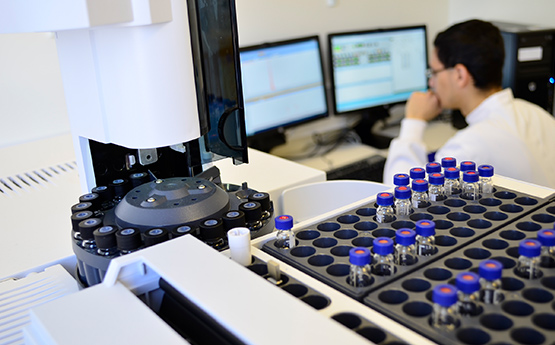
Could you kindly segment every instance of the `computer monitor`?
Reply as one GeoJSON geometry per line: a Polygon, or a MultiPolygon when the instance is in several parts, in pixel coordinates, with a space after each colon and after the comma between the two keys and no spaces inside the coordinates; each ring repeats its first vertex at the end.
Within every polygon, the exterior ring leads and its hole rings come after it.
{"type": "Polygon", "coordinates": [[[370,112],[371,116],[383,117],[388,113],[383,110],[386,106],[406,101],[412,92],[427,90],[426,70],[427,66],[427,49],[426,26],[416,26],[332,34],[328,34],[332,83],[334,111],[338,114],[357,112],[370,112]]]}
{"type": "Polygon", "coordinates": [[[328,116],[328,108],[320,46],[318,36],[312,36],[297,39],[263,44],[240,49],[241,70],[246,126],[249,146],[268,152],[272,147],[285,142],[284,129],[296,125],[328,116]]]}

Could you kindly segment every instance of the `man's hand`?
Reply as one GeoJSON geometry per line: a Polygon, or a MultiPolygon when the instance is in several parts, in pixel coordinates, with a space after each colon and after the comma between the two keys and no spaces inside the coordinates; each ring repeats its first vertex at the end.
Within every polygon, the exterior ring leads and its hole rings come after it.
{"type": "Polygon", "coordinates": [[[437,97],[433,92],[430,91],[426,92],[413,92],[406,104],[406,118],[417,119],[428,121],[432,120],[440,114],[441,110],[439,99],[437,97]]]}

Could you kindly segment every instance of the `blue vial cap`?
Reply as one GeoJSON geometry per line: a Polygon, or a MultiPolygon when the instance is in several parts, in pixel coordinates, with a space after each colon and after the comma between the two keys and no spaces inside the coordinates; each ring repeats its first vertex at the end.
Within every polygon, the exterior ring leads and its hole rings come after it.
{"type": "Polygon", "coordinates": [[[424,192],[428,191],[428,183],[426,180],[422,179],[417,179],[412,181],[412,190],[416,191],[417,192],[424,192]]]}
{"type": "Polygon", "coordinates": [[[458,302],[457,288],[449,284],[441,284],[436,286],[433,290],[432,298],[433,302],[441,306],[448,307],[458,302]]]}
{"type": "Polygon", "coordinates": [[[452,167],[456,167],[456,159],[453,157],[445,157],[441,159],[441,165],[444,169],[452,167]]]}
{"type": "Polygon", "coordinates": [[[503,265],[499,261],[493,260],[484,260],[479,265],[479,276],[489,281],[497,280],[501,278],[502,274],[503,265]]]}
{"type": "Polygon", "coordinates": [[[404,186],[398,186],[400,187],[396,187],[394,191],[394,195],[396,199],[409,199],[411,196],[411,191],[410,187],[404,186]]]}
{"type": "Polygon", "coordinates": [[[378,237],[373,240],[373,250],[375,254],[386,256],[384,255],[392,254],[394,250],[394,244],[393,240],[387,237],[378,237]]]}
{"type": "Polygon", "coordinates": [[[541,255],[541,244],[539,241],[531,239],[523,239],[519,244],[519,253],[521,256],[530,257],[536,257],[541,255]]]}
{"type": "Polygon", "coordinates": [[[292,229],[293,225],[293,220],[292,216],[288,215],[281,215],[275,218],[275,228],[278,230],[287,230],[292,229]]]}
{"type": "Polygon", "coordinates": [[[548,247],[555,246],[555,230],[545,229],[543,230],[538,231],[537,236],[539,242],[544,246],[548,247]]]}
{"type": "Polygon", "coordinates": [[[397,174],[395,174],[393,178],[393,182],[395,186],[408,186],[409,184],[409,175],[401,173],[397,174]]]}
{"type": "Polygon", "coordinates": [[[464,161],[460,163],[460,171],[464,172],[465,171],[471,171],[476,170],[476,165],[474,162],[470,161],[464,161]]]}
{"type": "Polygon", "coordinates": [[[469,183],[474,183],[479,181],[479,176],[477,172],[472,170],[473,171],[464,171],[463,174],[463,181],[469,183]]]}
{"type": "Polygon", "coordinates": [[[426,172],[429,174],[437,172],[441,172],[441,165],[437,162],[431,162],[426,164],[426,172]]]}
{"type": "Polygon", "coordinates": [[[450,167],[444,170],[444,174],[445,178],[452,179],[459,179],[460,177],[460,172],[459,168],[455,167],[450,167]]]}
{"type": "Polygon", "coordinates": [[[377,196],[377,204],[380,206],[389,206],[393,205],[394,201],[394,197],[392,193],[385,192],[383,193],[379,193],[377,196]]]}
{"type": "Polygon", "coordinates": [[[484,177],[492,177],[494,174],[494,167],[490,165],[480,165],[478,168],[479,176],[484,177]]]}
{"type": "Polygon", "coordinates": [[[479,277],[476,273],[472,272],[460,272],[456,277],[456,287],[461,291],[465,293],[470,294],[475,292],[479,290],[481,286],[479,281],[479,277]]]}
{"type": "Polygon", "coordinates": [[[445,179],[443,174],[439,172],[436,172],[429,175],[429,183],[433,185],[443,185],[445,179]]]}
{"type": "Polygon", "coordinates": [[[433,221],[424,219],[416,222],[416,232],[418,235],[426,237],[435,235],[435,224],[433,221]]]}
{"type": "Polygon", "coordinates": [[[407,246],[415,244],[415,241],[416,233],[414,230],[407,228],[401,228],[396,231],[396,235],[395,236],[397,244],[405,246],[407,246]]]}
{"type": "Polygon", "coordinates": [[[371,254],[369,249],[364,247],[354,247],[356,248],[352,248],[349,252],[349,262],[354,265],[360,266],[364,266],[370,263],[371,261],[371,254]]]}
{"type": "Polygon", "coordinates": [[[413,179],[424,179],[425,177],[425,173],[426,173],[424,169],[419,167],[415,167],[415,168],[410,169],[410,178],[413,179]]]}

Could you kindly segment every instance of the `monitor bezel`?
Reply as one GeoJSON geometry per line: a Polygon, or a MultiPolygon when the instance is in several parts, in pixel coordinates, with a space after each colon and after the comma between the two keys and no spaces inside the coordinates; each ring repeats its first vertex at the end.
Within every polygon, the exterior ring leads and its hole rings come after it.
{"type": "MultiPolygon", "coordinates": [[[[322,48],[320,41],[320,37],[317,35],[312,35],[277,41],[273,41],[251,46],[240,47],[239,51],[240,53],[283,46],[315,40],[318,47],[320,63],[320,70],[322,78],[325,104],[326,108],[325,112],[301,119],[265,129],[251,134],[247,134],[247,138],[257,137],[265,134],[266,133],[284,133],[286,129],[315,121],[321,119],[326,118],[330,116],[329,101],[328,93],[326,83],[327,82],[323,57],[322,48]]],[[[247,120],[245,114],[245,122],[247,120]]]]}
{"type": "Polygon", "coordinates": [[[384,28],[378,28],[365,30],[331,33],[327,35],[329,67],[330,83],[330,89],[333,113],[338,115],[358,113],[368,113],[372,112],[381,115],[378,117],[384,117],[384,109],[388,109],[392,106],[399,104],[404,104],[406,100],[391,102],[348,110],[338,111],[336,96],[336,84],[333,63],[333,52],[332,39],[336,37],[354,35],[361,35],[383,33],[399,31],[405,31],[417,29],[424,29],[425,57],[425,63],[424,70],[428,69],[428,57],[429,59],[427,29],[426,24],[420,24],[418,25],[403,26],[384,28]]]}

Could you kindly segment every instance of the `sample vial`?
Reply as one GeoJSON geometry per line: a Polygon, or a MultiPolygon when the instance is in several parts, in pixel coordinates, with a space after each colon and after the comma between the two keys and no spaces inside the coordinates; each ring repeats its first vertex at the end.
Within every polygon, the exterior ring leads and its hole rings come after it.
{"type": "Polygon", "coordinates": [[[205,243],[218,250],[224,249],[227,245],[226,240],[226,232],[221,219],[212,218],[202,221],[199,225],[199,233],[201,238],[205,243]]]}
{"type": "Polygon", "coordinates": [[[487,304],[499,304],[503,299],[503,295],[501,291],[501,279],[503,266],[499,261],[493,260],[484,260],[479,265],[480,286],[481,284],[480,297],[481,301],[487,304]]]}
{"type": "Polygon", "coordinates": [[[460,170],[461,172],[468,171],[475,171],[476,169],[476,164],[472,161],[464,161],[460,163],[460,170]]]}
{"type": "Polygon", "coordinates": [[[463,172],[463,180],[461,196],[464,199],[477,201],[480,196],[479,180],[479,176],[477,172],[472,170],[473,171],[467,171],[463,172]]]}
{"type": "Polygon", "coordinates": [[[458,299],[457,288],[449,284],[440,284],[433,289],[432,298],[434,304],[430,322],[433,327],[439,329],[450,331],[454,330],[460,323],[459,319],[458,319],[457,304],[458,299]]]}
{"type": "Polygon", "coordinates": [[[248,198],[249,201],[254,201],[260,203],[262,211],[262,219],[265,220],[270,218],[271,216],[272,206],[269,194],[264,192],[256,192],[249,195],[248,198]]]}
{"type": "Polygon", "coordinates": [[[542,250],[540,258],[540,266],[545,267],[551,268],[555,267],[555,230],[546,229],[538,231],[537,236],[538,241],[542,244],[542,250]]]}
{"type": "Polygon", "coordinates": [[[458,289],[458,311],[460,315],[469,316],[474,316],[480,313],[479,301],[480,297],[479,293],[481,285],[479,276],[475,273],[471,272],[462,272],[457,275],[456,280],[456,286],[458,289]]]}
{"type": "Polygon", "coordinates": [[[456,163],[457,163],[456,159],[453,157],[445,157],[441,159],[441,165],[444,170],[452,167],[456,167],[456,163]]]}
{"type": "Polygon", "coordinates": [[[288,215],[281,215],[275,218],[275,227],[277,231],[276,236],[275,247],[283,249],[293,249],[296,243],[294,232],[292,230],[293,224],[293,220],[292,216],[288,215]]]}
{"type": "Polygon", "coordinates": [[[420,256],[429,256],[435,254],[435,223],[430,220],[420,220],[416,222],[416,244],[417,254],[420,256]]]}
{"type": "Polygon", "coordinates": [[[153,228],[148,230],[143,234],[145,247],[147,247],[155,245],[163,242],[169,240],[169,233],[166,229],[162,228],[153,228]]]}
{"type": "Polygon", "coordinates": [[[412,202],[413,208],[425,208],[430,206],[428,192],[428,182],[423,179],[417,179],[412,181],[412,202]]]}
{"type": "Polygon", "coordinates": [[[521,277],[528,279],[536,279],[541,277],[542,273],[539,267],[542,247],[541,243],[539,241],[531,239],[523,239],[519,244],[519,256],[517,265],[515,269],[515,274],[521,277]]]}
{"type": "Polygon", "coordinates": [[[393,182],[395,186],[409,186],[410,179],[409,175],[402,173],[398,173],[400,174],[395,174],[393,178],[393,182]]]}
{"type": "Polygon", "coordinates": [[[394,243],[392,239],[385,237],[379,237],[373,240],[373,251],[374,251],[372,267],[372,273],[376,275],[385,276],[389,276],[394,274],[394,258],[393,254],[394,250],[394,243]]]}
{"type": "Polygon", "coordinates": [[[406,186],[399,186],[394,189],[395,203],[395,212],[397,217],[401,218],[405,218],[409,216],[412,212],[411,194],[412,192],[410,188],[406,186]]]}
{"type": "Polygon", "coordinates": [[[426,164],[426,172],[428,176],[428,178],[431,174],[436,173],[440,173],[441,171],[441,167],[440,163],[436,162],[431,162],[426,164]]]}
{"type": "Polygon", "coordinates": [[[429,175],[429,189],[428,193],[430,201],[435,202],[442,201],[446,199],[445,186],[444,188],[445,179],[443,174],[439,172],[435,172],[429,175]]]}
{"type": "Polygon", "coordinates": [[[493,186],[493,180],[494,170],[493,166],[489,165],[481,165],[478,167],[479,179],[480,193],[489,196],[493,194],[494,187],[493,186]]]}
{"type": "Polygon", "coordinates": [[[371,284],[370,272],[369,268],[371,260],[371,255],[370,250],[364,247],[356,247],[349,250],[350,271],[348,279],[349,284],[354,287],[362,287],[367,286],[371,284]]]}
{"type": "Polygon", "coordinates": [[[461,193],[460,172],[459,168],[453,167],[449,167],[444,170],[444,174],[445,180],[444,184],[446,196],[458,195],[461,193]]]}
{"type": "Polygon", "coordinates": [[[395,250],[394,261],[397,265],[404,266],[412,265],[417,262],[416,253],[416,232],[410,229],[406,228],[402,228],[398,230],[397,229],[395,238],[396,240],[395,250]]]}
{"type": "Polygon", "coordinates": [[[138,229],[134,228],[123,228],[125,229],[118,230],[115,234],[118,249],[122,255],[130,253],[138,250],[142,248],[143,242],[142,244],[141,233],[138,229]]]}
{"type": "Polygon", "coordinates": [[[97,246],[97,254],[104,256],[108,256],[113,255],[117,253],[117,243],[115,235],[118,230],[116,227],[108,225],[99,228],[93,231],[93,235],[97,246]]]}
{"type": "Polygon", "coordinates": [[[394,197],[392,193],[385,192],[377,194],[377,204],[378,206],[376,210],[376,221],[379,223],[389,223],[395,221],[395,212],[393,208],[394,201],[394,197]]]}
{"type": "Polygon", "coordinates": [[[426,175],[425,177],[426,172],[423,168],[417,167],[410,169],[409,173],[410,177],[412,180],[421,179],[425,179],[426,175]]]}

